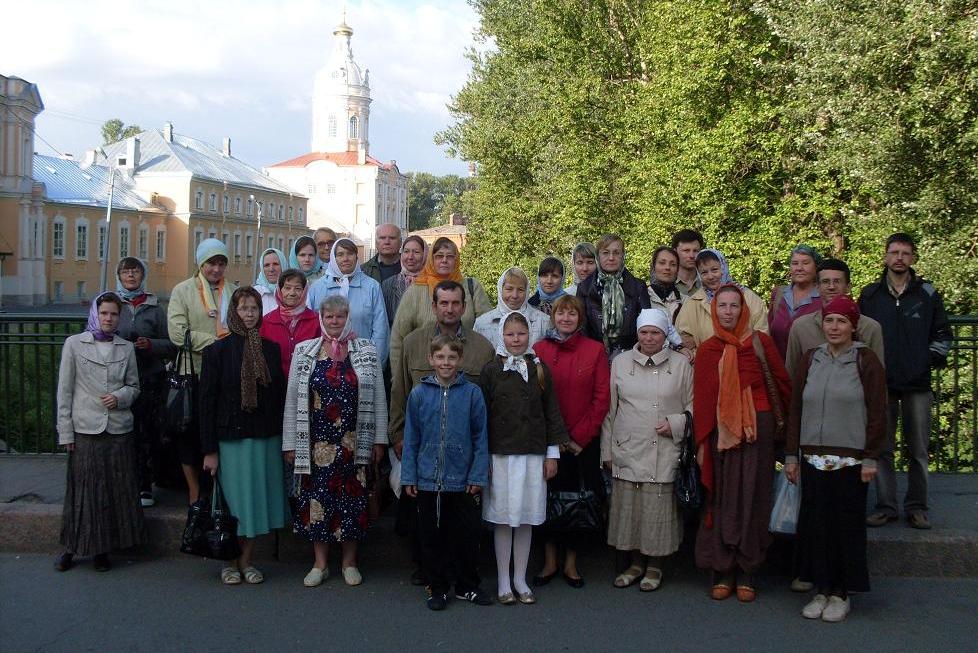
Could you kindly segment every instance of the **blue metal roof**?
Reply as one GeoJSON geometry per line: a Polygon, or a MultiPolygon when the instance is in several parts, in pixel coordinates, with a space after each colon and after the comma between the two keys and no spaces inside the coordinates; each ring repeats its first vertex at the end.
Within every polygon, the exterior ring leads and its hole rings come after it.
{"type": "MultiPolygon", "coordinates": [[[[44,198],[54,202],[90,206],[107,207],[110,183],[109,169],[101,165],[92,165],[82,170],[79,161],[43,155],[33,154],[33,177],[35,181],[43,183],[45,187],[44,198]]],[[[151,208],[151,204],[142,199],[135,191],[132,182],[121,173],[116,173],[113,197],[113,208],[139,210],[151,208]]]]}

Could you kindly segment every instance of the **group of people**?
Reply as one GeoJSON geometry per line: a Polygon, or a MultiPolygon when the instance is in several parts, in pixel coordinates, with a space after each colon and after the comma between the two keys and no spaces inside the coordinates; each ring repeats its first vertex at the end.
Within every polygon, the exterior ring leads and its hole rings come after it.
{"type": "Polygon", "coordinates": [[[697,565],[712,572],[711,598],[755,600],[754,575],[766,559],[777,460],[789,481],[802,486],[792,590],[816,593],[802,611],[805,617],[840,622],[850,611],[850,593],[869,590],[865,529],[898,518],[893,459],[898,422],[912,458],[904,507],[909,526],[928,529],[927,482],[931,368],[944,365],[952,339],[940,294],[913,271],[916,243],[900,232],[887,239],[883,274],[854,301],[847,264],[799,244],[789,255],[790,284],[773,289],[769,303],[732,278],[725,256],[692,230],[682,230],[651,256],[648,283],[627,270],[624,240],[613,233],[574,248],[569,264],[547,256],[537,268],[535,292],[525,270],[511,266],[498,277],[495,307],[478,280],[462,275],[457,245],[444,237],[431,244],[384,224],[377,231],[377,255],[361,264],[355,242],[325,229],[297,240],[288,254],[268,248],[254,286],[236,288],[224,278],[229,253],[219,240],[205,239],[196,250],[197,273],[173,289],[166,317],[146,286],[146,266],[134,258],[119,262],[117,290],[94,298],[87,329],[64,343],[58,390],[58,439],[70,451],[59,570],[71,568],[74,555],[94,555],[96,569],[109,569],[108,551],[140,543],[144,506],[152,505],[150,461],[157,443],[164,363],[184,347],[184,371],[199,374],[198,425],[175,442],[192,503],[201,499],[201,469],[215,477],[240,529],[241,556],[220,570],[225,585],[264,581],[252,560],[254,539],[287,525],[312,543],[313,565],[302,582],[312,588],[328,578],[330,543],[340,543],[342,579],[351,586],[363,582],[356,558],[385,476],[398,496],[397,530],[410,537],[416,566],[411,582],[427,587],[427,607],[441,611],[451,597],[485,606],[494,603],[477,574],[478,550],[484,524],[491,528],[497,569],[496,602],[529,604],[558,573],[571,588],[585,585],[577,562],[587,534],[548,527],[548,496],[586,489],[607,502],[606,542],[631,558],[612,583],[652,592],[663,584],[663,560],[678,550],[685,531],[674,487],[680,451],[691,437],[705,492],[694,547],[697,565]],[[527,582],[533,530],[544,538],[544,566],[527,582]],[[867,517],[867,486],[875,478],[878,505],[867,517]]]}

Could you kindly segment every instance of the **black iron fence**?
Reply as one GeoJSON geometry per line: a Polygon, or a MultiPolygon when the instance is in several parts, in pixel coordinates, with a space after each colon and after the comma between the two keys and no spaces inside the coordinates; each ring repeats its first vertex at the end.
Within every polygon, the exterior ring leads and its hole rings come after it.
{"type": "MultiPolygon", "coordinates": [[[[86,323],[83,317],[45,314],[0,313],[0,454],[27,453],[57,453],[56,418],[56,392],[62,344],[67,336],[81,331],[86,323]]],[[[954,339],[947,368],[935,372],[934,388],[935,396],[933,429],[931,441],[931,467],[937,471],[956,472],[976,472],[975,453],[978,448],[978,412],[975,407],[978,396],[978,316],[951,317],[954,339]]],[[[907,462],[898,452],[897,465],[903,467],[907,462]]]]}

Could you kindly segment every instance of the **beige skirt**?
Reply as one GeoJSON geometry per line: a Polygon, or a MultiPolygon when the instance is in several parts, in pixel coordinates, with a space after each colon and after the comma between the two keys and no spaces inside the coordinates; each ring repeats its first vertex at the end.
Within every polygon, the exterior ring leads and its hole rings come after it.
{"type": "Polygon", "coordinates": [[[676,503],[672,483],[637,483],[613,478],[608,535],[608,544],[622,551],[639,550],[642,554],[650,556],[664,556],[675,552],[680,546],[683,534],[680,512],[676,503]]]}

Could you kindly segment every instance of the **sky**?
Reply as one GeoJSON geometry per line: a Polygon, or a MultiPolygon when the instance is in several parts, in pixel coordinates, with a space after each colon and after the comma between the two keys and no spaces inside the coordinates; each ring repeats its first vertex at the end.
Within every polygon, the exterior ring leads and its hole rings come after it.
{"type": "Polygon", "coordinates": [[[14,11],[24,27],[6,31],[0,42],[0,73],[37,83],[45,108],[36,123],[36,150],[42,154],[71,153],[78,158],[101,143],[101,123],[113,117],[146,128],[161,128],[166,120],[174,123],[174,132],[201,139],[220,148],[223,138],[231,137],[233,156],[259,168],[306,153],[310,150],[312,85],[316,72],[325,65],[333,40],[332,31],[344,16],[351,27],[354,59],[371,74],[370,154],[385,161],[395,159],[401,171],[465,174],[466,162],[450,158],[432,137],[453,122],[447,106],[464,83],[471,68],[465,54],[472,45],[478,17],[464,0],[358,0],[278,0],[114,1],[38,0],[19,3],[14,11]]]}

